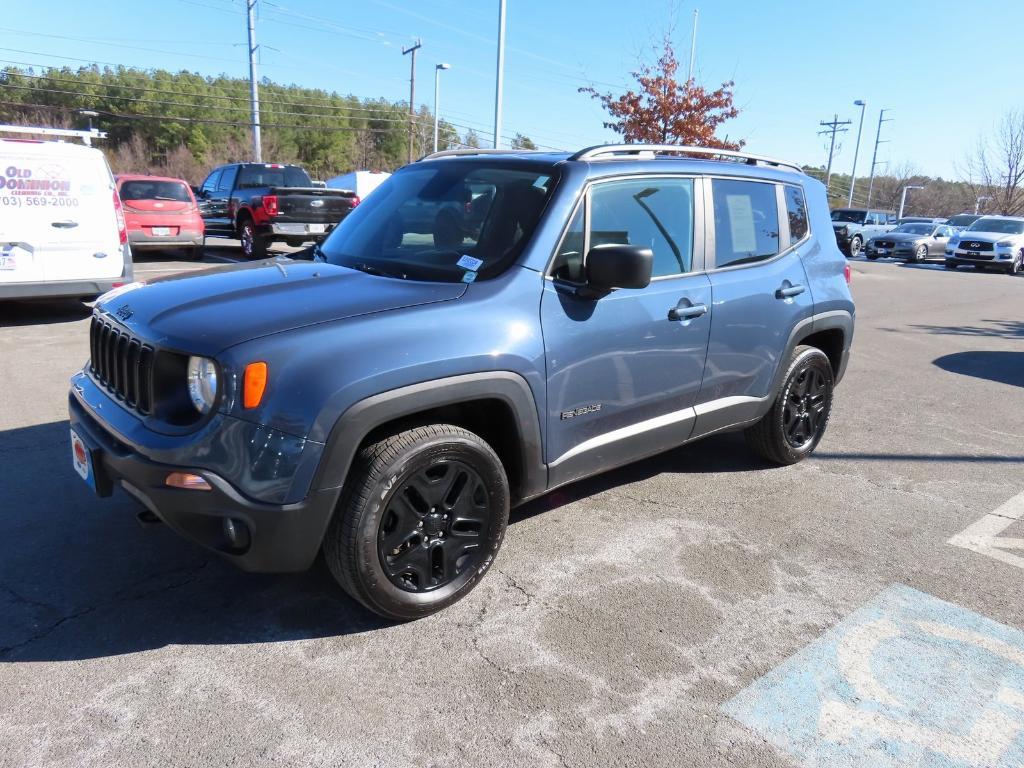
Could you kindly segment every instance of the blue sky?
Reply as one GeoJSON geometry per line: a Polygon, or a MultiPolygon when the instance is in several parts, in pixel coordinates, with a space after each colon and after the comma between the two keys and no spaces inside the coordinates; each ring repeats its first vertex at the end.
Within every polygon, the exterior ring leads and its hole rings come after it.
{"type": "MultiPolygon", "coordinates": [[[[1013,0],[846,2],[799,0],[727,2],[508,0],[504,134],[523,132],[545,147],[572,148],[615,139],[603,126],[600,105],[575,90],[585,84],[620,92],[642,56],[651,59],[653,47],[669,29],[681,62],[688,62],[692,10],[700,8],[696,75],[709,87],[733,78],[741,116],[727,126],[730,137],[746,139],[749,151],[822,165],[828,152],[817,123],[834,115],[854,121],[835,160],[835,169],[850,171],[861,98],[868,102],[859,166],[866,173],[880,107],[890,108],[878,159],[896,163],[910,161],[927,174],[956,177],[956,165],[1004,111],[1021,107],[1024,99],[1017,31],[1024,28],[1024,4],[1013,0]]],[[[453,68],[442,74],[441,115],[454,123],[491,135],[498,0],[260,0],[261,74],[276,81],[394,100],[408,99],[409,58],[400,52],[415,36],[423,40],[417,63],[417,102],[432,104],[434,64],[447,61],[453,68]]],[[[0,64],[77,65],[85,61],[247,76],[244,0],[167,0],[136,2],[49,0],[43,2],[8,2],[0,22],[0,64]]]]}

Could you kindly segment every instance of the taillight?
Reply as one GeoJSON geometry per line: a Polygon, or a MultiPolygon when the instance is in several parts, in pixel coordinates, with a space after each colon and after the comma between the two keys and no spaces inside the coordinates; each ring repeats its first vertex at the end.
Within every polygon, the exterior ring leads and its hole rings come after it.
{"type": "Polygon", "coordinates": [[[121,245],[125,245],[128,239],[125,216],[120,198],[116,189],[113,189],[113,201],[117,223],[119,231],[119,240],[121,245]]]}
{"type": "Polygon", "coordinates": [[[844,277],[847,284],[851,284],[852,276],[852,272],[849,263],[844,264],[844,277]]]}
{"type": "Polygon", "coordinates": [[[352,206],[353,208],[359,205],[361,201],[360,197],[356,196],[353,196],[352,201],[352,206]]]}
{"type": "Polygon", "coordinates": [[[275,195],[267,195],[262,198],[264,210],[268,216],[275,216],[279,214],[278,201],[278,197],[275,195]]]}

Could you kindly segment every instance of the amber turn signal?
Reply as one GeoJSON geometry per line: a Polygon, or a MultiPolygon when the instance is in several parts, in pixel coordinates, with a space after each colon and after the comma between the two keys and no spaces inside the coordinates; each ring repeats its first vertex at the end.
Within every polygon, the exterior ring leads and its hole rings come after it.
{"type": "Polygon", "coordinates": [[[172,472],[166,476],[165,482],[166,486],[189,490],[211,491],[211,485],[202,477],[196,474],[180,472],[172,472]]]}
{"type": "Polygon", "coordinates": [[[254,362],[247,365],[244,372],[243,389],[243,402],[244,408],[249,409],[258,407],[262,399],[267,383],[268,368],[266,362],[254,362]]]}

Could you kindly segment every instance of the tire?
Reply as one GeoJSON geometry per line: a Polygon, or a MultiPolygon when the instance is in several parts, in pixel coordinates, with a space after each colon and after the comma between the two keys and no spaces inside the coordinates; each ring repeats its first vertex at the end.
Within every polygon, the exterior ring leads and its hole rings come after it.
{"type": "Polygon", "coordinates": [[[203,248],[200,246],[193,246],[185,250],[186,258],[191,261],[197,261],[201,259],[203,252],[203,248]]]}
{"type": "Polygon", "coordinates": [[[871,261],[875,261],[880,257],[876,254],[866,254],[866,258],[871,261]]]}
{"type": "Polygon", "coordinates": [[[850,257],[853,258],[859,256],[863,247],[863,240],[859,235],[855,235],[851,240],[849,245],[850,257]]]}
{"type": "Polygon", "coordinates": [[[817,446],[826,429],[831,409],[834,387],[834,376],[828,357],[818,348],[802,345],[796,347],[788,364],[781,388],[768,413],[759,421],[744,432],[748,446],[759,456],[770,462],[781,465],[795,464],[808,456],[817,446]]]}
{"type": "Polygon", "coordinates": [[[267,253],[267,242],[265,238],[255,234],[255,230],[254,225],[251,219],[246,218],[241,221],[239,228],[239,239],[241,243],[244,256],[249,259],[261,259],[266,257],[267,253]]]}
{"type": "Polygon", "coordinates": [[[928,254],[928,250],[927,246],[922,244],[916,248],[914,254],[913,259],[913,263],[918,263],[916,264],[924,263],[926,259],[928,254]]]}
{"type": "Polygon", "coordinates": [[[454,425],[438,424],[403,431],[363,447],[353,463],[341,501],[325,537],[322,549],[330,572],[345,591],[370,610],[388,619],[403,621],[427,616],[460,600],[474,588],[492,564],[502,541],[508,520],[510,497],[506,473],[495,451],[477,435],[454,425]]]}
{"type": "Polygon", "coordinates": [[[1024,249],[1018,253],[1008,270],[1009,276],[1014,276],[1021,273],[1024,268],[1024,249]]]}
{"type": "Polygon", "coordinates": [[[952,262],[948,261],[944,262],[945,269],[954,271],[956,270],[958,265],[952,262]]]}

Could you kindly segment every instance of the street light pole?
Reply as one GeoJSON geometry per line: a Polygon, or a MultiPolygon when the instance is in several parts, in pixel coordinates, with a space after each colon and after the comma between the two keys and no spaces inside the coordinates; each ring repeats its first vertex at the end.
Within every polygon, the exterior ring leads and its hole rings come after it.
{"type": "Polygon", "coordinates": [[[414,45],[407,48],[403,47],[402,51],[402,55],[411,54],[410,94],[409,107],[409,127],[408,150],[408,162],[412,164],[414,152],[415,120],[415,67],[416,51],[422,47],[421,42],[418,38],[414,45]]]}
{"type": "Polygon", "coordinates": [[[438,63],[435,67],[435,82],[434,105],[434,119],[433,142],[433,151],[438,152],[439,124],[439,76],[441,71],[450,69],[450,65],[446,63],[438,63]]]}
{"type": "Polygon", "coordinates": [[[258,46],[256,42],[255,20],[256,0],[247,0],[247,19],[250,81],[250,98],[251,102],[253,158],[254,162],[262,162],[262,153],[260,115],[257,69],[257,56],[258,46]]]}
{"type": "Polygon", "coordinates": [[[891,121],[893,119],[884,119],[884,113],[890,110],[884,109],[880,109],[878,126],[876,134],[876,140],[873,153],[869,183],[869,187],[866,206],[870,206],[871,199],[873,188],[873,184],[875,169],[877,162],[877,152],[879,144],[884,143],[880,138],[880,133],[883,122],[891,121]]]}
{"type": "Polygon", "coordinates": [[[915,189],[923,189],[924,187],[920,185],[907,185],[902,188],[901,199],[897,220],[899,220],[903,218],[904,207],[908,190],[915,189]]]}
{"type": "Polygon", "coordinates": [[[495,109],[494,125],[493,148],[500,148],[502,123],[503,77],[505,42],[505,26],[506,0],[499,0],[498,39],[496,74],[495,109]]]}
{"type": "Polygon", "coordinates": [[[866,106],[866,102],[862,100],[855,100],[854,105],[861,106],[861,114],[860,118],[854,157],[853,166],[851,173],[851,180],[848,198],[848,207],[852,207],[856,178],[856,170],[864,118],[866,106]]]}

